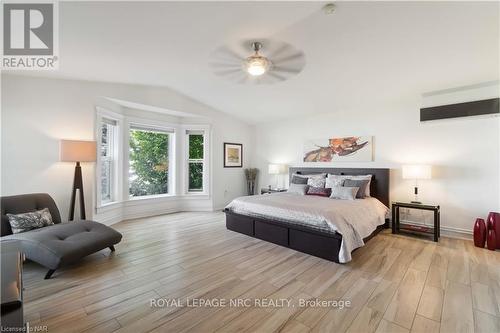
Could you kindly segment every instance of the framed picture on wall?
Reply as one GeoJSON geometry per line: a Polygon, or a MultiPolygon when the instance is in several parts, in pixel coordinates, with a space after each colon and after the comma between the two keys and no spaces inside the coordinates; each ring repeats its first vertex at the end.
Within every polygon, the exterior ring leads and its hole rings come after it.
{"type": "Polygon", "coordinates": [[[232,167],[241,168],[243,164],[242,160],[243,156],[242,149],[242,144],[232,143],[226,143],[225,141],[224,146],[224,168],[228,168],[232,167]]]}
{"type": "Polygon", "coordinates": [[[327,139],[307,141],[304,146],[304,153],[303,162],[368,162],[373,161],[373,136],[351,136],[349,137],[332,137],[327,139]]]}

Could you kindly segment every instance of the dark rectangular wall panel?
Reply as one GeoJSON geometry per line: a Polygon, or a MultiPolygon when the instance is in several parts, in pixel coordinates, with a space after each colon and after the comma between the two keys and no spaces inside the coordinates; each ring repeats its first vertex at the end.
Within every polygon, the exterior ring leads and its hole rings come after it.
{"type": "Polygon", "coordinates": [[[433,107],[423,108],[420,109],[420,122],[434,120],[454,118],[475,116],[500,114],[499,107],[499,98],[492,98],[494,99],[489,99],[469,102],[454,104],[433,107]]]}

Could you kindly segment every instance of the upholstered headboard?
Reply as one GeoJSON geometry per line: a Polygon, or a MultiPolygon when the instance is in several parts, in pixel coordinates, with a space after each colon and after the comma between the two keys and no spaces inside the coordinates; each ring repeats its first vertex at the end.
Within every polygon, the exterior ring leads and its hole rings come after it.
{"type": "Polygon", "coordinates": [[[289,167],[289,177],[291,182],[292,174],[296,173],[299,174],[313,174],[326,173],[340,175],[372,175],[372,179],[370,187],[370,192],[371,196],[376,198],[388,207],[390,207],[389,194],[390,169],[386,168],[332,168],[310,167],[289,167]]]}

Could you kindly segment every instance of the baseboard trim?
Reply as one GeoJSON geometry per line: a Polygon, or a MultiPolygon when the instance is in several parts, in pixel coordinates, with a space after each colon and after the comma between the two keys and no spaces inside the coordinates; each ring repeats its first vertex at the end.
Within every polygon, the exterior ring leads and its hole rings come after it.
{"type": "Polygon", "coordinates": [[[164,200],[157,200],[153,201],[149,200],[139,201],[135,202],[129,201],[118,204],[103,211],[96,213],[93,218],[96,221],[107,225],[111,225],[122,221],[157,216],[165,214],[170,214],[185,211],[205,211],[209,212],[213,211],[212,200],[205,198],[179,198],[175,199],[171,197],[164,200]]]}
{"type": "MultiPolygon", "coordinates": [[[[441,226],[441,236],[442,236],[459,239],[463,239],[470,240],[473,238],[472,235],[472,231],[466,229],[454,227],[445,226],[441,226]]],[[[401,220],[401,222],[409,223],[417,225],[428,225],[421,222],[405,220],[401,220]]]]}

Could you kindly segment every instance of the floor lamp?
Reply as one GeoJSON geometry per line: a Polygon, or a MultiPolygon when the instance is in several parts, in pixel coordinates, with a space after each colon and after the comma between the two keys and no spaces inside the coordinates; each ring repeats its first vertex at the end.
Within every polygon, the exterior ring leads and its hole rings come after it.
{"type": "Polygon", "coordinates": [[[73,221],[74,217],[76,196],[77,189],[79,191],[80,211],[80,217],[82,220],[86,220],[83,186],[82,170],[80,164],[82,162],[96,162],[96,141],[91,141],[60,140],[60,161],[65,162],[76,162],[73,184],[70,206],[69,221],[73,221]]]}

